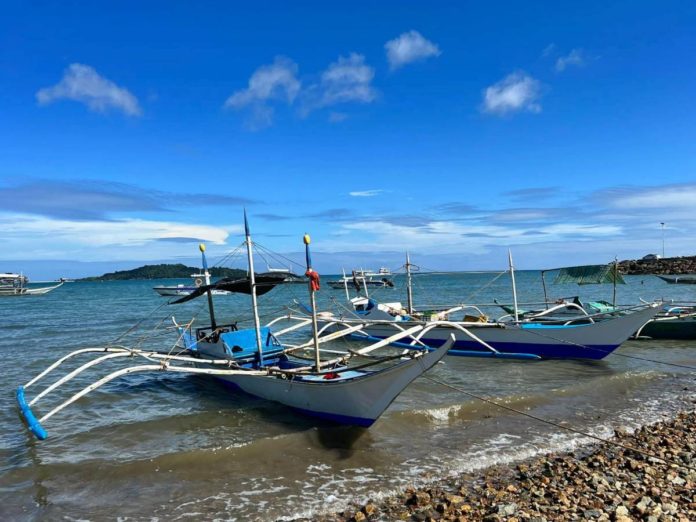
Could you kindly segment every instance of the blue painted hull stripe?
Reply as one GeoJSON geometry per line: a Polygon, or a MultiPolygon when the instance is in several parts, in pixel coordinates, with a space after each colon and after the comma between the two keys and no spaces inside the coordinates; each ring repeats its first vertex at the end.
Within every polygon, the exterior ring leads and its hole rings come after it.
{"type": "MultiPolygon", "coordinates": [[[[590,359],[597,360],[602,359],[617,349],[619,345],[598,345],[580,346],[568,343],[548,344],[488,342],[491,346],[497,350],[498,354],[492,352],[475,341],[457,339],[452,349],[448,350],[448,355],[454,356],[519,359],[558,358],[590,359]]],[[[424,338],[420,340],[432,350],[440,346],[446,341],[440,339],[424,338]]],[[[366,341],[377,341],[385,338],[377,336],[366,336],[352,333],[351,338],[366,341]]],[[[396,341],[393,346],[416,349],[420,347],[396,341]]]]}

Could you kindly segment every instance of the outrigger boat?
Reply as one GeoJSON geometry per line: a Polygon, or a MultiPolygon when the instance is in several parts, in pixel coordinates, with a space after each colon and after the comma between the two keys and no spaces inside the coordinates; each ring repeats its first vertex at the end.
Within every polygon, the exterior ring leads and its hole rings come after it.
{"type": "Polygon", "coordinates": [[[16,296],[39,295],[43,295],[63,285],[64,281],[62,278],[57,284],[50,286],[34,287],[28,286],[29,280],[24,274],[9,273],[0,273],[0,296],[16,296]]]}
{"type": "Polygon", "coordinates": [[[657,275],[657,277],[666,282],[670,284],[696,284],[696,275],[681,275],[667,276],[657,275]]]}
{"type": "MultiPolygon", "coordinates": [[[[456,336],[454,345],[448,355],[501,358],[524,359],[558,358],[601,359],[610,354],[643,325],[659,312],[657,304],[647,304],[634,307],[622,315],[597,321],[592,315],[585,315],[582,323],[570,321],[536,322],[521,320],[516,312],[510,321],[490,320],[475,306],[460,305],[436,312],[421,313],[414,308],[412,299],[410,261],[407,255],[406,269],[408,306],[404,308],[400,303],[378,303],[372,299],[360,296],[349,300],[349,306],[341,308],[340,313],[325,312],[319,315],[324,323],[334,323],[339,321],[346,325],[354,323],[368,324],[361,329],[369,335],[365,339],[373,340],[386,338],[394,323],[406,329],[415,325],[432,326],[419,340],[429,346],[439,346],[451,335],[456,336]],[[463,320],[450,320],[457,312],[464,315],[463,320]]],[[[517,311],[513,259],[510,254],[510,266],[513,282],[513,297],[517,311]]],[[[355,334],[355,339],[364,334],[355,334]]]]}
{"type": "MultiPolygon", "coordinates": [[[[544,291],[544,304],[547,308],[539,309],[517,310],[518,320],[526,322],[573,324],[589,323],[614,318],[619,315],[623,315],[633,308],[616,305],[616,284],[625,284],[615,262],[605,265],[588,265],[541,271],[544,291]],[[614,285],[613,302],[602,301],[583,301],[577,296],[566,298],[550,303],[547,294],[544,273],[558,271],[554,283],[599,284],[609,283],[614,285]]],[[[639,339],[689,340],[696,339],[696,307],[694,303],[666,301],[656,303],[661,307],[653,318],[649,319],[635,331],[632,337],[639,339]]],[[[508,314],[498,319],[503,320],[513,318],[515,311],[514,306],[496,303],[508,314]]]]}
{"type": "Polygon", "coordinates": [[[319,330],[316,316],[315,293],[319,288],[319,275],[312,268],[308,235],[304,236],[311,308],[311,317],[302,318],[295,324],[273,334],[270,327],[284,318],[278,318],[261,328],[256,296],[271,290],[278,282],[256,280],[253,267],[252,244],[245,213],[246,244],[249,273],[248,279],[202,285],[195,292],[174,302],[184,302],[207,294],[211,324],[201,328],[175,324],[179,332],[179,351],[159,352],[121,347],[87,348],[67,354],[17,390],[16,395],[20,410],[30,429],[40,440],[48,437],[43,423],[67,406],[94,390],[119,377],[136,372],[160,372],[164,371],[211,375],[246,393],[280,403],[305,414],[342,423],[369,427],[411,382],[441,360],[455,340],[451,337],[438,349],[433,351],[421,346],[408,350],[398,350],[390,355],[377,355],[376,351],[408,336],[416,342],[429,331],[427,325],[414,325],[406,329],[396,328],[395,333],[371,345],[348,351],[324,350],[332,357],[326,361],[321,358],[320,344],[361,331],[363,326],[358,324],[324,335],[326,328],[319,330]],[[81,390],[37,419],[33,409],[41,399],[88,368],[109,360],[143,359],[146,364],[132,365],[110,373],[81,390]],[[215,288],[250,294],[255,328],[237,329],[236,324],[221,325],[216,322],[211,291],[215,288]],[[48,386],[31,400],[26,399],[26,392],[66,361],[84,354],[99,355],[48,386]],[[312,324],[312,340],[296,345],[281,344],[278,337],[312,324]],[[314,347],[314,360],[305,356],[306,350],[314,347]]]}

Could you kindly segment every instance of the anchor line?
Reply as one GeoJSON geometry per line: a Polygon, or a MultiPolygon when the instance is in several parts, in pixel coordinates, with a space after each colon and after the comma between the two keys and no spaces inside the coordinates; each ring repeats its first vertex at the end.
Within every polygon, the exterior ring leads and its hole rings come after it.
{"type": "Polygon", "coordinates": [[[168,304],[166,301],[152,310],[151,312],[141,319],[137,321],[130,327],[126,329],[126,330],[111,341],[113,343],[117,342],[124,337],[134,330],[147,319],[156,313],[159,309],[168,304]]]}
{"type": "Polygon", "coordinates": [[[422,375],[422,377],[435,383],[491,405],[532,419],[542,423],[586,437],[606,444],[611,445],[640,454],[644,456],[658,460],[668,465],[674,465],[683,469],[692,471],[696,471],[696,468],[676,461],[672,459],[663,458],[644,450],[623,444],[619,442],[594,435],[572,427],[563,425],[555,422],[505,405],[493,400],[474,394],[456,386],[447,383],[426,375],[422,375]]]}
{"type": "MultiPolygon", "coordinates": [[[[614,352],[608,355],[614,355],[632,359],[634,359],[660,364],[692,370],[696,370],[696,367],[663,361],[656,360],[647,358],[614,352]]],[[[559,339],[549,335],[545,335],[541,333],[528,330],[528,332],[542,337],[563,343],[590,350],[606,353],[605,351],[585,345],[562,339],[559,339]]]]}

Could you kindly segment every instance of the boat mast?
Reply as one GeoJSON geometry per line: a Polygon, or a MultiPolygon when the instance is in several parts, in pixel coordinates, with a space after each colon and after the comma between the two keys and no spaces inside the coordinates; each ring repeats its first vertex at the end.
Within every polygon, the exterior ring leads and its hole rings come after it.
{"type": "Polygon", "coordinates": [[[252,244],[246,212],[244,209],[245,240],[247,248],[250,287],[254,321],[254,325],[256,336],[257,349],[259,357],[259,366],[263,366],[263,352],[260,328],[260,322],[258,312],[256,290],[255,276],[253,260],[252,244]]]}
{"type": "Polygon", "coordinates": [[[407,285],[407,313],[412,316],[413,310],[412,282],[411,275],[411,269],[410,256],[407,250],[406,257],[406,263],[407,285]]]}
{"type": "Polygon", "coordinates": [[[547,291],[545,279],[545,270],[542,270],[541,273],[542,285],[544,294],[544,298],[545,308],[549,310],[547,291]]]}
{"type": "Polygon", "coordinates": [[[509,267],[511,276],[513,297],[514,316],[515,322],[518,322],[518,311],[517,296],[514,269],[511,251],[509,248],[509,267]]]}
{"type": "Polygon", "coordinates": [[[618,260],[616,256],[614,261],[613,268],[613,306],[615,309],[616,305],[617,282],[618,270],[618,260]]]}
{"type": "MultiPolygon", "coordinates": [[[[217,327],[215,317],[213,300],[212,295],[210,288],[206,292],[208,301],[210,318],[211,328],[214,331],[217,327]]],[[[205,282],[206,286],[210,285],[210,279],[205,251],[205,244],[201,243],[200,242],[199,247],[202,257],[202,264],[204,271],[205,278],[205,282]]]]}
{"type": "Polygon", "coordinates": [[[346,301],[349,302],[350,300],[350,296],[348,288],[347,278],[346,277],[345,268],[342,268],[342,272],[343,276],[342,281],[343,279],[344,288],[346,296],[346,301]]]}
{"type": "Polygon", "coordinates": [[[307,270],[305,275],[309,278],[308,287],[309,291],[312,317],[312,323],[315,358],[315,367],[317,372],[319,372],[321,367],[320,362],[320,355],[318,337],[318,328],[316,310],[315,292],[319,289],[319,276],[317,272],[312,269],[311,255],[309,246],[311,241],[310,236],[306,233],[303,237],[303,241],[305,245],[306,261],[307,270]]]}

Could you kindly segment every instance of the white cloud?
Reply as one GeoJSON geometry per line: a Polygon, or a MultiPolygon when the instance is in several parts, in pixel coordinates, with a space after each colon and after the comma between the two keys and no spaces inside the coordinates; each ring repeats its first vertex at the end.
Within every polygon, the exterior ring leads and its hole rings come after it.
{"type": "Polygon", "coordinates": [[[352,53],[347,57],[339,56],[338,61],[333,63],[321,74],[321,86],[323,91],[322,100],[322,105],[326,106],[339,103],[354,102],[368,103],[376,99],[376,92],[370,84],[374,76],[374,69],[366,64],[364,56],[356,53],[352,53]]]}
{"type": "Polygon", "coordinates": [[[77,245],[97,247],[112,246],[131,247],[145,244],[152,241],[185,237],[198,238],[216,244],[224,244],[230,232],[229,228],[164,221],[158,221],[138,219],[128,219],[109,221],[75,221],[14,214],[8,215],[0,233],[0,238],[7,242],[21,238],[31,238],[35,244],[52,244],[77,245]]]}
{"type": "Polygon", "coordinates": [[[314,110],[343,103],[369,103],[375,100],[377,96],[377,92],[371,85],[375,73],[373,68],[365,63],[365,56],[352,52],[348,57],[339,56],[338,60],[330,64],[326,70],[322,72],[319,82],[308,87],[303,94],[303,106],[301,112],[304,116],[314,110]]]}
{"type": "Polygon", "coordinates": [[[250,77],[247,88],[233,93],[226,101],[224,106],[238,109],[254,103],[272,100],[285,99],[288,103],[292,103],[300,90],[301,84],[297,78],[298,66],[290,59],[280,56],[275,58],[273,64],[261,66],[250,77]]]}
{"type": "Polygon", "coordinates": [[[267,103],[273,101],[284,101],[288,104],[292,104],[297,96],[301,89],[301,82],[297,79],[298,65],[288,58],[280,56],[275,58],[272,64],[259,67],[250,77],[247,88],[235,92],[224,102],[224,107],[238,110],[250,107],[251,113],[246,123],[253,131],[271,125],[273,119],[274,109],[267,103]]]}
{"type": "Polygon", "coordinates": [[[693,209],[696,201],[696,185],[671,185],[673,186],[640,188],[617,191],[608,194],[608,197],[614,201],[609,202],[613,207],[628,209],[666,208],[673,209],[678,208],[693,209]]]}
{"type": "Polygon", "coordinates": [[[409,63],[425,59],[432,56],[439,56],[441,52],[436,44],[426,39],[418,31],[412,30],[401,34],[396,38],[387,42],[385,46],[386,51],[391,70],[395,70],[409,63]]]}
{"type": "Polygon", "coordinates": [[[568,55],[559,57],[556,61],[555,67],[556,71],[561,72],[565,70],[569,65],[581,66],[585,64],[585,58],[582,49],[572,49],[568,55]]]}
{"type": "Polygon", "coordinates": [[[74,100],[85,104],[92,110],[98,112],[104,112],[108,109],[117,109],[130,116],[139,116],[142,112],[136,97],[128,90],[99,75],[93,67],[77,63],[73,63],[65,70],[64,75],[60,82],[54,86],[41,89],[35,94],[40,105],[49,104],[62,99],[74,100]]]}
{"type": "Polygon", "coordinates": [[[373,190],[355,191],[349,192],[349,195],[355,197],[374,197],[385,191],[382,189],[371,189],[373,190]]]}
{"type": "Polygon", "coordinates": [[[541,106],[538,101],[541,94],[541,86],[540,82],[523,72],[516,72],[509,75],[502,80],[486,88],[483,92],[483,111],[494,114],[503,115],[509,113],[520,111],[526,111],[536,113],[541,112],[541,106]]]}

